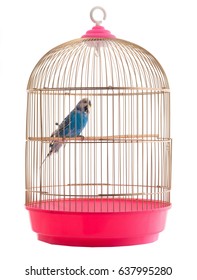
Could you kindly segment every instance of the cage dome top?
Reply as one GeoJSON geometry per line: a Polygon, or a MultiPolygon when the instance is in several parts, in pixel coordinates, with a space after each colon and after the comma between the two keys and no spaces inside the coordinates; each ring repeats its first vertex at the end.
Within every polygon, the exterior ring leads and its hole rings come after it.
{"type": "Polygon", "coordinates": [[[100,20],[96,20],[93,16],[93,12],[97,9],[101,10],[103,13],[103,20],[107,19],[106,18],[106,14],[105,10],[101,7],[95,7],[91,10],[90,15],[90,17],[92,21],[96,24],[91,30],[87,31],[85,35],[82,36],[82,38],[116,38],[115,36],[111,34],[111,32],[107,30],[102,26],[99,25],[103,22],[100,20]]]}
{"type": "Polygon", "coordinates": [[[28,82],[27,91],[47,90],[54,91],[58,94],[73,91],[77,94],[77,90],[86,93],[90,91],[102,89],[102,93],[108,93],[125,89],[136,92],[143,91],[156,91],[158,90],[169,91],[169,87],[166,75],[161,65],[153,55],[140,46],[125,40],[118,39],[102,26],[100,26],[102,20],[95,20],[93,14],[96,9],[100,9],[103,13],[103,19],[106,19],[106,13],[104,9],[100,7],[96,7],[91,10],[90,15],[92,21],[96,24],[92,29],[87,31],[81,38],[66,42],[54,48],[45,54],[36,65],[31,74],[28,82]]]}

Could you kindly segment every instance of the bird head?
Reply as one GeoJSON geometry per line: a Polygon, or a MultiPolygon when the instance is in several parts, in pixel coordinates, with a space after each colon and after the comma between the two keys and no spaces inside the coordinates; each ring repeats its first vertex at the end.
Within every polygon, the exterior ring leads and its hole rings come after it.
{"type": "Polygon", "coordinates": [[[80,100],[76,107],[78,111],[79,110],[83,112],[89,113],[91,111],[89,110],[91,106],[91,102],[88,98],[84,98],[80,100]]]}

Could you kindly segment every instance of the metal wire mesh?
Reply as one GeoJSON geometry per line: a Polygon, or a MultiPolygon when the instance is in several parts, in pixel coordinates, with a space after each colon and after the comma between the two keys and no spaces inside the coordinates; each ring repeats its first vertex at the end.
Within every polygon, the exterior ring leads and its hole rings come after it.
{"type": "Polygon", "coordinates": [[[170,93],[167,78],[160,64],[149,52],[135,44],[117,39],[78,39],[63,44],[51,50],[38,62],[33,71],[28,82],[26,142],[26,204],[30,207],[68,211],[117,211],[116,203],[120,204],[119,211],[129,211],[149,208],[155,208],[159,205],[168,205],[170,201],[171,175],[170,103],[170,93]],[[82,98],[88,98],[92,105],[88,118],[88,122],[82,133],[83,137],[55,137],[52,133],[82,98]],[[49,151],[51,142],[62,144],[60,150],[49,157],[42,163],[49,151]]]}

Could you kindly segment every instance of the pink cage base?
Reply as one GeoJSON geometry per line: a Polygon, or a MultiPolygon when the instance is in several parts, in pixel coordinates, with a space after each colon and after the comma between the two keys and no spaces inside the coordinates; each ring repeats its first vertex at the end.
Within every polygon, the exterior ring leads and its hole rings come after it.
{"type": "Polygon", "coordinates": [[[29,210],[32,228],[37,234],[40,241],[58,245],[83,246],[92,247],[121,246],[143,244],[153,242],[157,240],[160,232],[164,229],[166,221],[167,212],[171,206],[171,203],[147,200],[125,199],[74,199],[70,200],[66,199],[58,201],[48,201],[33,203],[25,207],[29,210]],[[51,207],[49,211],[49,206],[51,207]]]}

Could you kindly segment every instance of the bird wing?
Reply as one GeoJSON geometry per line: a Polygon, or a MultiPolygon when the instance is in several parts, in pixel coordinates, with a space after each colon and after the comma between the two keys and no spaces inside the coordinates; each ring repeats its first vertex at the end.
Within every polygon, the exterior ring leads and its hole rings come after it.
{"type": "Polygon", "coordinates": [[[63,135],[65,130],[68,128],[71,122],[71,117],[72,111],[62,122],[58,127],[58,129],[53,132],[51,137],[55,136],[57,137],[63,135]]]}
{"type": "MultiPolygon", "coordinates": [[[[69,127],[71,120],[70,122],[71,117],[70,119],[70,113],[62,122],[58,127],[59,128],[55,130],[51,135],[51,137],[61,137],[62,134],[63,136],[63,131],[68,127],[69,127]]],[[[49,145],[49,146],[52,150],[54,147],[55,141],[51,141],[49,145]]]]}

